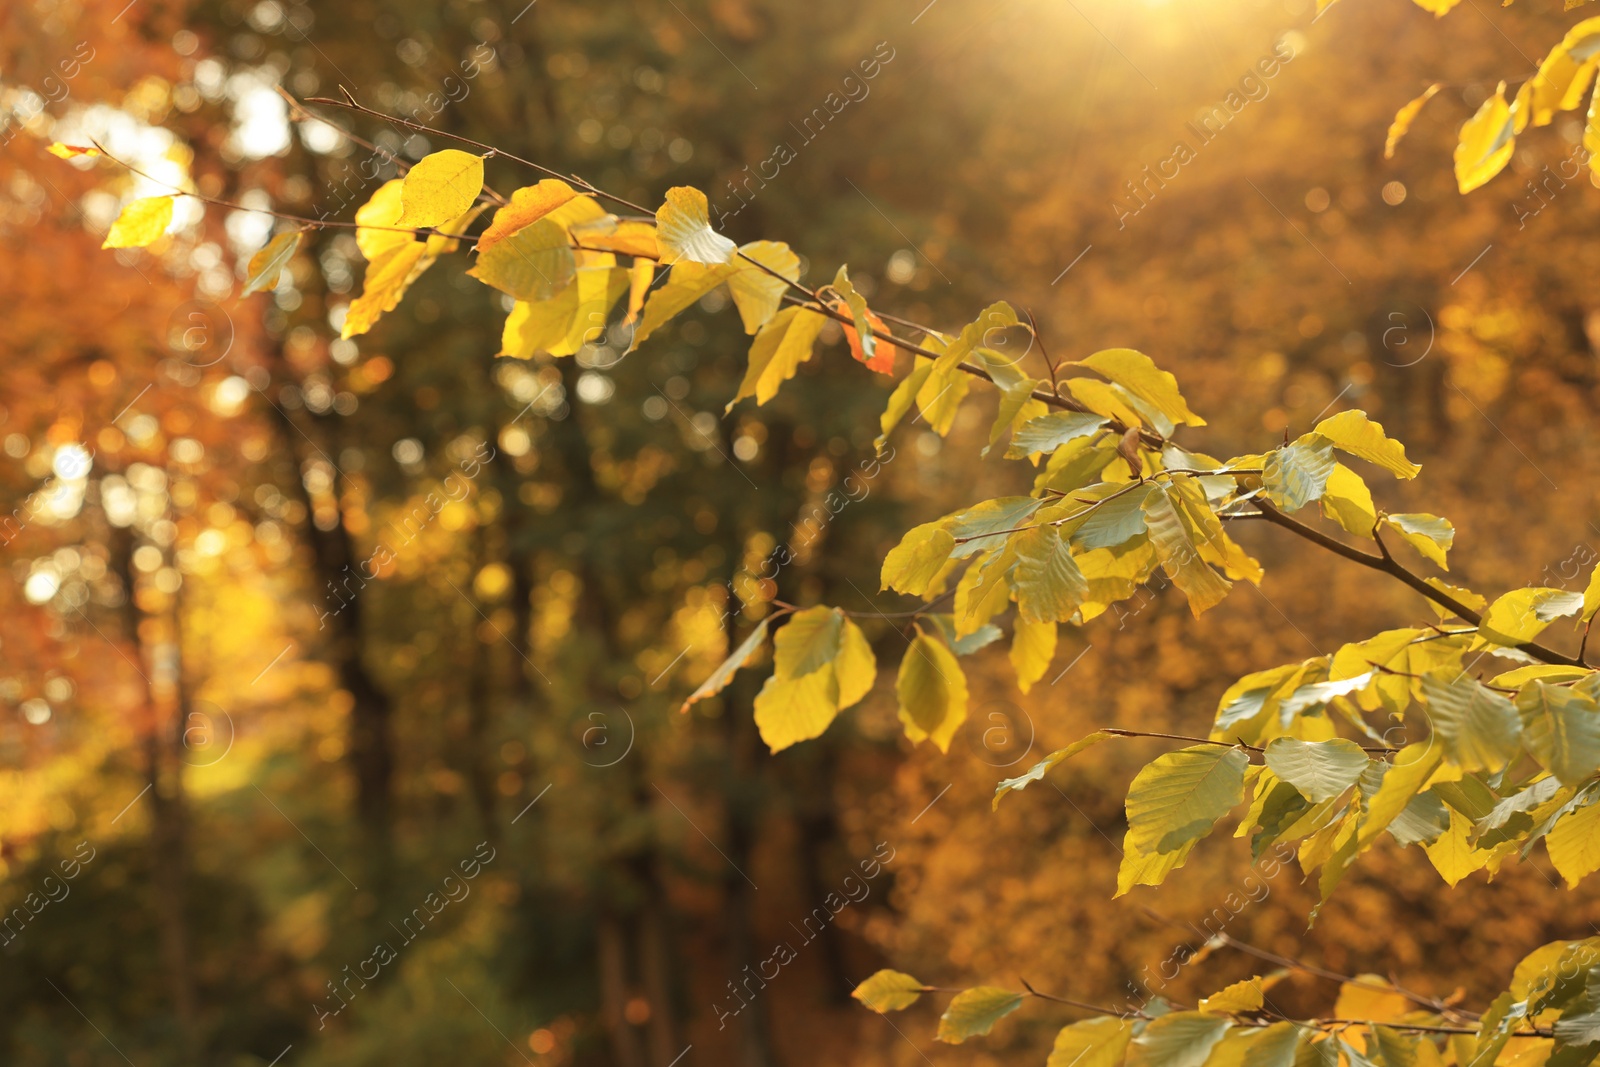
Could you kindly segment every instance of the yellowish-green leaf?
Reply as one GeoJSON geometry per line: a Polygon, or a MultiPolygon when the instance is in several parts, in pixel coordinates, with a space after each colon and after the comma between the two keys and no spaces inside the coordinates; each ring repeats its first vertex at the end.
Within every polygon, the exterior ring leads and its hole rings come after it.
{"type": "Polygon", "coordinates": [[[1265,993],[1282,975],[1264,978],[1256,976],[1231,984],[1215,994],[1201,999],[1198,1005],[1199,1010],[1223,1013],[1246,1013],[1258,1011],[1264,1007],[1265,993]]]}
{"type": "Polygon", "coordinates": [[[1058,628],[1055,622],[1031,622],[1018,618],[1013,623],[1013,638],[1009,653],[1009,659],[1016,673],[1018,687],[1022,693],[1028,693],[1034,683],[1042,677],[1052,662],[1057,644],[1058,628]]]}
{"type": "MultiPolygon", "coordinates": [[[[762,406],[776,396],[783,382],[794,377],[800,365],[812,356],[816,338],[827,321],[824,317],[812,311],[797,306],[781,310],[761,328],[750,348],[746,372],[735,396],[726,407],[729,411],[742,399],[753,395],[762,406]]],[[[744,277],[743,271],[734,277],[744,277]]]]}
{"type": "Polygon", "coordinates": [[[736,260],[742,268],[728,277],[728,287],[747,334],[755,334],[777,314],[788,285],[784,279],[791,281],[799,278],[799,258],[784,242],[758,241],[747,244],[740,249],[743,258],[736,260]],[[761,265],[757,267],[750,260],[761,265]]]}
{"type": "Polygon", "coordinates": [[[659,328],[724,283],[740,270],[740,262],[730,262],[709,266],[690,261],[681,261],[672,268],[667,282],[650,293],[645,303],[643,317],[633,337],[632,348],[636,348],[659,328]]]}
{"type": "Polygon", "coordinates": [[[561,224],[547,215],[510,235],[480,254],[468,274],[519,300],[534,302],[548,299],[563,290],[575,277],[577,265],[566,231],[561,224]]]}
{"type": "Polygon", "coordinates": [[[1593,700],[1569,687],[1534,680],[1516,696],[1515,705],[1522,716],[1524,745],[1533,757],[1564,785],[1576,785],[1591,777],[1600,767],[1600,709],[1593,700]]]}
{"type": "Polygon", "coordinates": [[[275,289],[282,271],[287,265],[298,248],[301,238],[301,231],[295,230],[277,234],[261,249],[252,256],[247,267],[247,279],[240,296],[246,296],[258,291],[275,289]]]}
{"type": "Polygon", "coordinates": [[[1493,602],[1481,620],[1479,631],[1482,637],[1501,645],[1514,646],[1529,642],[1557,618],[1579,614],[1584,609],[1585,597],[1577,592],[1545,587],[1519,589],[1505,594],[1493,602]]]}
{"type": "Polygon", "coordinates": [[[838,708],[843,710],[856,704],[870,692],[876,680],[876,662],[870,644],[859,627],[847,617],[842,626],[839,652],[833,661],[832,668],[838,681],[838,708]]]}
{"type": "Polygon", "coordinates": [[[1600,806],[1594,803],[1595,796],[1590,795],[1584,805],[1560,818],[1544,840],[1551,860],[1569,888],[1575,888],[1582,879],[1600,868],[1600,806]]]}
{"type": "Polygon", "coordinates": [[[1200,551],[1174,505],[1173,497],[1167,487],[1157,484],[1151,486],[1141,505],[1151,542],[1166,573],[1185,594],[1193,614],[1198,616],[1225,598],[1232,585],[1219,575],[1202,559],[1200,551]]]}
{"type": "Polygon", "coordinates": [[[1454,526],[1446,519],[1427,514],[1391,514],[1384,517],[1383,524],[1396,530],[1402,538],[1425,557],[1447,571],[1448,565],[1446,554],[1453,544],[1454,526]]]}
{"type": "Polygon", "coordinates": [[[485,165],[481,156],[454,149],[446,149],[426,156],[411,168],[402,181],[402,212],[395,225],[418,228],[437,227],[458,217],[470,210],[482,191],[485,165]]]}
{"type": "Polygon", "coordinates": [[[1068,1025],[1058,1032],[1045,1067],[1121,1067],[1127,1047],[1133,1035],[1133,1024],[1127,1020],[1113,1016],[1098,1016],[1068,1025]]]}
{"type": "Polygon", "coordinates": [[[1313,501],[1320,499],[1337,464],[1334,458],[1332,443],[1325,437],[1312,432],[1294,442],[1269,453],[1262,475],[1264,490],[1269,500],[1283,511],[1295,511],[1313,501]]]}
{"type": "Polygon", "coordinates": [[[658,239],[665,264],[686,262],[711,265],[727,263],[733,260],[738,250],[734,242],[714,231],[709,220],[709,203],[705,194],[696,188],[675,187],[667,191],[664,204],[656,213],[658,239]]]}
{"type": "Polygon", "coordinates": [[[905,1009],[915,1002],[923,992],[930,991],[919,980],[905,973],[883,968],[859,984],[851,995],[872,1010],[881,1014],[905,1009]]]}
{"type": "Polygon", "coordinates": [[[1280,779],[1288,783],[1313,803],[1320,803],[1341,795],[1358,780],[1367,769],[1369,761],[1365,753],[1354,743],[1341,737],[1312,743],[1289,737],[1279,737],[1270,742],[1265,748],[1264,761],[1280,779]]]}
{"type": "Polygon", "coordinates": [[[1052,752],[1022,775],[999,782],[992,803],[992,808],[997,808],[1000,800],[1011,791],[1025,789],[1031,782],[1042,781],[1045,775],[1058,764],[1087,749],[1115,735],[1104,731],[1096,731],[1060,749],[1052,752]]]}
{"type": "Polygon", "coordinates": [[[1205,425],[1204,421],[1192,412],[1179,391],[1175,375],[1160,369],[1148,356],[1133,349],[1106,349],[1073,364],[1090,368],[1150,405],[1175,424],[1205,425]]]}
{"type": "Polygon", "coordinates": [[[1243,799],[1244,773],[1249,761],[1243,750],[1216,745],[1197,745],[1163,754],[1142,769],[1133,780],[1125,801],[1129,827],[1125,839],[1126,845],[1147,854],[1170,853],[1208,834],[1217,821],[1243,799]]]}
{"type": "Polygon", "coordinates": [[[1421,468],[1407,460],[1403,445],[1387,437],[1381,425],[1370,420],[1363,411],[1347,410],[1318,423],[1313,432],[1329,439],[1339,450],[1388,470],[1403,479],[1414,478],[1421,468]]]}
{"type": "Polygon", "coordinates": [[[1520,721],[1516,709],[1510,701],[1462,673],[1446,670],[1429,673],[1422,681],[1430,727],[1443,745],[1446,758],[1467,771],[1498,771],[1517,755],[1520,748],[1520,721]]]}
{"type": "Polygon", "coordinates": [[[987,1034],[999,1020],[1021,1005],[1023,994],[997,987],[976,987],[959,992],[951,1001],[939,1022],[936,1039],[945,1043],[958,1044],[972,1037],[987,1034]]]}
{"type": "Polygon", "coordinates": [[[1014,583],[1020,620],[1030,623],[1052,623],[1070,619],[1089,592],[1087,582],[1073,559],[1068,545],[1054,525],[1042,525],[1018,533],[1012,540],[1018,559],[1014,583]]]}
{"type": "Polygon", "coordinates": [[[1227,1018],[1196,1011],[1181,1011],[1168,1013],[1150,1021],[1139,1035],[1129,1045],[1126,1067],[1202,1067],[1213,1049],[1232,1026],[1227,1018]]]}
{"type": "Polygon", "coordinates": [[[942,752],[947,751],[952,738],[967,716],[968,693],[965,676],[956,658],[943,643],[920,632],[910,645],[900,666],[896,684],[899,717],[909,739],[916,743],[929,738],[942,752]]]}
{"type": "Polygon", "coordinates": [[[1028,455],[1054,451],[1062,445],[1094,433],[1106,425],[1106,417],[1096,414],[1071,411],[1058,411],[1031,419],[1016,429],[1006,456],[1010,458],[1021,458],[1028,455]]]}
{"type": "Polygon", "coordinates": [[[881,453],[890,435],[909,411],[920,390],[933,370],[933,361],[918,356],[912,371],[896,385],[880,418],[880,434],[874,443],[875,450],[881,453]]]}
{"type": "Polygon", "coordinates": [[[517,301],[507,318],[502,335],[501,355],[528,359],[540,352],[547,352],[563,344],[572,329],[577,317],[579,302],[579,288],[575,279],[563,290],[550,299],[535,302],[517,301]]]}
{"type": "Polygon", "coordinates": [[[891,589],[910,595],[923,596],[943,568],[955,547],[954,538],[941,521],[918,525],[908,532],[897,546],[889,552],[883,563],[881,574],[881,589],[891,589]]]}
{"type": "Polygon", "coordinates": [[[744,642],[726,659],[713,672],[681,705],[680,712],[687,712],[694,703],[715,695],[726,687],[740,668],[748,664],[758,653],[765,640],[770,622],[769,618],[761,620],[744,642]]]}
{"type": "Polygon", "coordinates": [[[132,248],[147,246],[162,236],[172,221],[175,196],[158,196],[136,199],[124,207],[112,225],[101,247],[103,249],[132,248]]]}
{"type": "Polygon", "coordinates": [[[797,678],[814,672],[832,663],[838,655],[845,618],[839,609],[819,605],[796,612],[776,634],[775,669],[780,678],[797,678]]]}
{"type": "Polygon", "coordinates": [[[754,702],[754,718],[763,742],[775,753],[801,741],[810,740],[823,734],[839,712],[839,684],[831,665],[797,678],[785,678],[775,674],[767,680],[754,702]]]}

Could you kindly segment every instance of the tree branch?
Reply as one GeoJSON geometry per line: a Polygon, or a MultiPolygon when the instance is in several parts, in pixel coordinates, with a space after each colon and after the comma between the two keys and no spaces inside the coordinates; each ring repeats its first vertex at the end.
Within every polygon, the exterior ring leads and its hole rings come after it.
{"type": "MultiPolygon", "coordinates": [[[[1301,537],[1344,558],[1393,577],[1435,603],[1447,608],[1472,625],[1477,626],[1481,621],[1481,615],[1404,567],[1394,559],[1375,530],[1374,536],[1380,550],[1378,555],[1361,551],[1287,515],[1259,496],[1256,500],[1260,518],[1291,531],[1301,537]]],[[[1564,654],[1536,642],[1529,642],[1516,647],[1544,663],[1580,667],[1586,666],[1578,659],[1564,654]]],[[[1224,513],[1221,518],[1232,518],[1224,513]]]]}

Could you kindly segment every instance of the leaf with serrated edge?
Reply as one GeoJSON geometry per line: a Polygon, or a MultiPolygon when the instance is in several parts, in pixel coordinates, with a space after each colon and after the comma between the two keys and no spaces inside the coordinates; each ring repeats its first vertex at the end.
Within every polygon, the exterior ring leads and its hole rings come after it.
{"type": "Polygon", "coordinates": [[[1244,770],[1250,761],[1242,750],[1213,745],[1188,747],[1164,754],[1144,767],[1134,778],[1126,798],[1128,825],[1125,844],[1147,854],[1169,853],[1208,834],[1218,820],[1243,799],[1244,770]]]}
{"type": "Polygon", "coordinates": [[[1147,356],[1133,349],[1120,348],[1100,351],[1072,365],[1089,367],[1149,404],[1174,423],[1202,426],[1206,423],[1191,411],[1179,391],[1176,378],[1169,372],[1162,370],[1147,356]]]}
{"type": "Polygon", "coordinates": [[[1341,451],[1379,466],[1404,479],[1414,478],[1421,468],[1407,460],[1403,445],[1387,437],[1381,425],[1370,420],[1363,411],[1347,410],[1319,422],[1313,432],[1327,438],[1341,451]]]}
{"type": "Polygon", "coordinates": [[[987,1034],[999,1020],[1022,1004],[1023,994],[997,987],[976,987],[960,992],[954,997],[941,1017],[936,1035],[936,1040],[957,1045],[972,1037],[987,1034]]]}
{"type": "Polygon", "coordinates": [[[1115,735],[1104,731],[1096,731],[1063,748],[1052,752],[1022,775],[999,782],[991,807],[997,809],[1000,800],[1009,792],[1026,788],[1029,783],[1043,780],[1046,773],[1058,764],[1087,749],[1115,735]]]}
{"type": "Polygon", "coordinates": [[[1282,781],[1287,782],[1313,803],[1320,803],[1340,795],[1358,780],[1370,764],[1366,754],[1353,742],[1340,738],[1317,742],[1308,742],[1288,737],[1278,737],[1265,747],[1264,761],[1282,781]]]}
{"type": "Polygon", "coordinates": [[[1151,1021],[1129,1046],[1126,1067],[1202,1067],[1213,1049],[1231,1027],[1229,1019],[1196,1011],[1183,1011],[1166,1014],[1151,1021]]]}

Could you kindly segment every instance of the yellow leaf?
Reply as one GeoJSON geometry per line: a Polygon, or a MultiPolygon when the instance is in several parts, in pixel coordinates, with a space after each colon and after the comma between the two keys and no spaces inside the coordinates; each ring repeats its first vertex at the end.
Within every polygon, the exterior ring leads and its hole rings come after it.
{"type": "Polygon", "coordinates": [[[1174,423],[1202,426],[1206,423],[1191,411],[1179,390],[1175,376],[1161,369],[1147,356],[1135,350],[1123,348],[1104,350],[1074,364],[1090,368],[1149,404],[1174,423]]]}
{"type": "Polygon", "coordinates": [[[704,264],[723,264],[733,259],[737,248],[734,242],[712,230],[709,218],[709,203],[703,191],[688,187],[675,187],[667,191],[664,205],[656,212],[657,234],[665,264],[688,262],[704,264]]]}
{"type": "Polygon", "coordinates": [[[859,984],[852,993],[852,997],[860,1001],[872,1010],[879,1013],[902,1010],[908,1007],[918,999],[921,993],[929,991],[919,980],[905,973],[885,969],[877,972],[859,984]]]}
{"type": "Polygon", "coordinates": [[[414,235],[394,229],[402,212],[401,200],[403,179],[392,179],[378,188],[370,199],[355,214],[357,247],[369,262],[375,261],[388,251],[415,242],[414,235]]]}
{"type": "Polygon", "coordinates": [[[1313,432],[1328,438],[1340,450],[1381,467],[1403,479],[1414,478],[1422,468],[1406,459],[1404,446],[1386,435],[1381,425],[1371,420],[1361,410],[1347,410],[1318,423],[1313,432]]]}
{"type": "Polygon", "coordinates": [[[667,282],[650,293],[644,304],[643,318],[634,334],[630,350],[635,349],[659,328],[725,282],[741,268],[737,262],[719,264],[710,266],[690,261],[681,261],[672,267],[667,282]]]}
{"type": "MultiPolygon", "coordinates": [[[[441,255],[457,248],[459,241],[437,235],[420,242],[408,233],[364,228],[357,231],[357,243],[370,260],[363,283],[363,293],[349,305],[341,332],[343,339],[364,334],[386,313],[395,307],[408,289],[441,255]]],[[[386,184],[355,216],[361,226],[388,225],[399,209],[398,180],[386,184]]],[[[466,214],[452,222],[451,231],[470,222],[478,209],[470,207],[466,214]]]]}
{"type": "Polygon", "coordinates": [[[280,275],[298,248],[301,238],[300,231],[289,231],[275,235],[269,243],[253,255],[247,266],[247,280],[240,296],[246,296],[258,291],[276,288],[280,275]]]}
{"type": "Polygon", "coordinates": [[[767,680],[754,702],[754,718],[762,739],[774,753],[801,741],[810,740],[823,734],[839,712],[839,685],[831,664],[820,670],[795,678],[782,678],[775,674],[767,680]]]}
{"type": "Polygon", "coordinates": [[[1414,0],[1418,6],[1433,13],[1438,17],[1442,17],[1461,1],[1459,0],[1414,0]]]}
{"type": "Polygon", "coordinates": [[[930,738],[942,753],[948,750],[950,741],[967,716],[968,692],[965,677],[955,657],[943,643],[920,632],[909,647],[901,664],[896,683],[899,716],[908,738],[915,744],[930,738]]]}
{"type": "Polygon", "coordinates": [[[1513,111],[1505,98],[1505,83],[1501,81],[1494,95],[1485,100],[1476,113],[1462,126],[1455,152],[1455,172],[1460,192],[1464,194],[1482,186],[1499,173],[1510,160],[1513,153],[1515,132],[1513,111]]]}
{"type": "MultiPolygon", "coordinates": [[[[1374,974],[1360,974],[1355,980],[1341,985],[1334,1010],[1338,1018],[1360,1020],[1380,1023],[1400,1021],[1412,1010],[1411,1002],[1382,977],[1374,974]]],[[[1368,1027],[1352,1027],[1345,1031],[1348,1040],[1352,1037],[1360,1039],[1362,1049],[1371,1051],[1371,1044],[1365,1040],[1370,1031],[1368,1027]]]]}
{"type": "Polygon", "coordinates": [[[446,149],[426,156],[410,169],[402,181],[401,214],[395,225],[419,228],[437,227],[466,213],[473,205],[482,191],[484,174],[483,159],[477,155],[454,149],[446,149]]]}
{"type": "Polygon", "coordinates": [[[1402,107],[1396,114],[1389,128],[1386,139],[1384,153],[1384,159],[1392,159],[1400,141],[1406,134],[1425,104],[1443,87],[1443,83],[1434,82],[1425,91],[1402,107]]]}
{"type": "Polygon", "coordinates": [[[1587,91],[1594,73],[1594,58],[1596,38],[1600,35],[1600,19],[1591,18],[1575,25],[1541,62],[1538,70],[1529,83],[1529,120],[1536,126],[1548,125],[1557,111],[1576,109],[1587,91]]]}
{"type": "Polygon", "coordinates": [[[1258,1011],[1264,1006],[1264,995],[1282,976],[1278,975],[1265,978],[1257,976],[1237,982],[1210,996],[1200,999],[1198,1010],[1225,1013],[1244,1013],[1258,1011]]]}
{"type": "Polygon", "coordinates": [[[1529,642],[1557,618],[1576,615],[1584,610],[1585,598],[1576,592],[1545,587],[1515,589],[1496,599],[1484,614],[1480,624],[1480,634],[1497,644],[1513,646],[1529,642]]]}
{"type": "Polygon", "coordinates": [[[1053,659],[1057,643],[1058,627],[1056,622],[1031,622],[1018,618],[1013,622],[1013,639],[1008,656],[1017,676],[1018,687],[1024,693],[1029,692],[1033,684],[1043,676],[1053,659]]]}
{"type": "Polygon", "coordinates": [[[520,188],[513,192],[510,202],[497,210],[488,228],[478,237],[477,248],[480,255],[496,244],[518,231],[542,218],[578,195],[565,181],[549,177],[532,186],[520,188]]]}
{"type": "Polygon", "coordinates": [[[652,260],[660,260],[661,253],[654,223],[635,219],[619,220],[615,215],[607,214],[598,218],[572,226],[570,232],[575,242],[588,248],[652,260]]]}
{"type": "Polygon", "coordinates": [[[101,247],[105,249],[144,247],[161,237],[172,221],[175,196],[159,196],[135,200],[126,206],[112,225],[101,247]]]}
{"type": "Polygon", "coordinates": [[[434,257],[425,255],[424,242],[411,241],[404,246],[391,250],[369,264],[363,283],[363,292],[349,305],[341,331],[342,339],[367,333],[381,316],[396,307],[408,288],[434,261],[434,257]]]}
{"type": "Polygon", "coordinates": [[[743,268],[730,276],[727,283],[734,303],[740,315],[747,334],[754,334],[777,314],[783,294],[790,288],[784,279],[795,280],[799,275],[799,257],[785,244],[780,242],[758,241],[743,246],[740,251],[746,259],[741,261],[743,268]],[[760,268],[746,260],[756,260],[760,268]],[[767,270],[775,272],[782,277],[776,277],[767,270]]]}
{"type": "Polygon", "coordinates": [[[1448,520],[1425,514],[1392,514],[1384,517],[1383,524],[1397,531],[1403,539],[1425,557],[1443,569],[1448,570],[1446,553],[1453,544],[1454,528],[1448,520]]]}
{"type": "Polygon", "coordinates": [[[721,664],[712,673],[680,706],[680,712],[687,712],[692,705],[698,701],[715,695],[727,686],[737,671],[755,659],[765,640],[770,620],[769,618],[761,621],[741,645],[721,664]]]}
{"type": "Polygon", "coordinates": [[[519,300],[536,301],[547,299],[564,289],[576,274],[576,263],[565,228],[547,216],[523,228],[480,253],[475,264],[467,273],[519,300]]]}
{"type": "Polygon", "coordinates": [[[1588,619],[1594,616],[1597,610],[1600,610],[1600,565],[1597,565],[1593,572],[1585,590],[1582,617],[1588,619]]]}
{"type": "Polygon", "coordinates": [[[51,154],[63,159],[67,159],[79,157],[97,157],[101,155],[100,151],[96,148],[67,145],[60,142],[54,142],[47,149],[51,154]]]}
{"type": "Polygon", "coordinates": [[[759,404],[765,404],[775,396],[784,381],[793,377],[799,366],[812,356],[814,343],[826,320],[820,315],[800,307],[785,308],[762,327],[751,346],[747,370],[735,396],[727,405],[728,411],[743,398],[755,396],[759,404]]]}
{"type": "Polygon", "coordinates": [[[627,313],[624,320],[624,325],[631,325],[637,321],[639,313],[643,308],[646,296],[655,278],[656,262],[645,258],[636,258],[629,269],[629,292],[627,313]]]}
{"type": "Polygon", "coordinates": [[[870,692],[876,681],[876,661],[866,637],[857,625],[847,618],[844,622],[841,631],[839,652],[832,665],[838,684],[838,709],[843,710],[856,704],[870,692]]]}
{"type": "Polygon", "coordinates": [[[1429,859],[1444,880],[1452,887],[1469,875],[1485,866],[1491,857],[1489,853],[1475,850],[1469,841],[1473,825],[1471,821],[1452,809],[1450,813],[1450,828],[1431,844],[1422,845],[1429,859]]]}
{"type": "Polygon", "coordinates": [[[602,263],[602,265],[579,267],[572,287],[576,290],[575,310],[568,332],[560,342],[548,349],[550,355],[563,356],[575,354],[587,343],[594,343],[603,338],[611,307],[619,300],[628,286],[628,271],[602,263]]]}
{"type": "Polygon", "coordinates": [[[500,355],[526,359],[561,344],[571,330],[578,308],[578,287],[575,281],[553,298],[536,302],[517,301],[507,318],[503,332],[500,355]]]}
{"type": "Polygon", "coordinates": [[[1546,846],[1552,862],[1570,889],[1575,887],[1582,878],[1600,869],[1600,805],[1590,803],[1563,816],[1545,838],[1546,846]]]}

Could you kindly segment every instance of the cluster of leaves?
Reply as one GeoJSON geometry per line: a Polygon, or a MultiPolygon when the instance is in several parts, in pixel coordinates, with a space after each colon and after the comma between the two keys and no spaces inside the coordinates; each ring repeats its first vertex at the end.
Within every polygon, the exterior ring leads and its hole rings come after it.
{"type": "MultiPolygon", "coordinates": [[[[1409,992],[1376,975],[1357,975],[1342,983],[1330,1018],[1299,1021],[1286,1018],[1273,1005],[1269,991],[1288,974],[1282,970],[1234,983],[1186,1009],[1159,998],[1127,1014],[1105,1011],[1061,1028],[1055,1039],[1047,1067],[1288,1067],[1431,1067],[1546,1064],[1573,1067],[1593,1061],[1600,1049],[1600,938],[1548,943],[1521,960],[1508,987],[1482,1014],[1409,992]]],[[[1028,988],[1023,992],[986,985],[957,992],[940,1019],[937,1039],[954,1044],[985,1034],[1027,999],[1061,1000],[1028,988]]],[[[879,1013],[903,1010],[934,989],[905,973],[884,969],[860,984],[853,996],[879,1013]]]]}
{"type": "MultiPolygon", "coordinates": [[[[919,599],[894,689],[907,738],[946,749],[967,715],[968,689],[959,658],[1000,639],[1010,618],[1010,661],[1024,692],[1048,670],[1061,623],[1082,626],[1156,582],[1177,586],[1197,616],[1222,601],[1236,581],[1261,582],[1263,570],[1226,532],[1230,521],[1263,520],[1404,582],[1436,606],[1437,624],[1382,633],[1326,656],[1246,676],[1225,692],[1211,736],[1157,758],[1137,774],[1127,796],[1128,829],[1118,891],[1160,883],[1228,813],[1251,798],[1237,833],[1256,849],[1294,840],[1303,870],[1318,874],[1324,900],[1358,857],[1386,833],[1403,844],[1418,843],[1450,883],[1543,841],[1569,884],[1600,867],[1594,800],[1600,799],[1600,686],[1585,663],[1536,641],[1553,621],[1573,617],[1586,634],[1600,604],[1600,570],[1585,593],[1520,588],[1493,600],[1402,566],[1383,538],[1397,538],[1445,569],[1455,530],[1443,517],[1380,511],[1354,461],[1409,480],[1420,472],[1399,443],[1361,411],[1343,411],[1272,451],[1220,460],[1174,443],[1180,427],[1203,427],[1171,375],[1134,349],[1109,349],[1061,366],[1039,351],[1047,376],[1031,377],[1004,341],[1034,333],[1009,305],[997,303],[951,334],[901,320],[895,334],[839,268],[830,284],[812,290],[801,282],[800,258],[783,242],[735,244],[711,228],[707,197],[695,188],[669,189],[659,210],[622,216],[605,211],[600,189],[552,177],[503,197],[484,186],[483,157],[454,149],[434,153],[382,188],[355,214],[356,243],[369,262],[363,291],[345,315],[345,337],[368,331],[439,257],[472,246],[477,258],[468,273],[512,299],[500,354],[520,358],[571,355],[606,329],[619,304],[636,346],[711,293],[725,289],[752,341],[747,371],[733,402],[767,403],[811,356],[828,320],[837,322],[855,360],[884,375],[903,371],[880,419],[880,447],[915,407],[936,434],[948,434],[973,382],[988,380],[1000,394],[988,444],[1035,468],[1032,493],[986,500],[910,530],[882,563],[882,588],[919,599]],[[1290,516],[1314,505],[1342,536],[1374,543],[1370,553],[1290,516]],[[1485,683],[1468,674],[1488,654],[1519,664],[1485,683]],[[469,232],[492,206],[488,227],[469,232]]],[[[1388,1050],[1375,1024],[1367,1048],[1281,1020],[1225,991],[1198,1010],[1078,1023],[1064,1058],[1199,1067],[1223,1054],[1288,1067],[1303,1055],[1401,1067],[1444,1055],[1465,1066],[1481,1053],[1410,1038],[1388,1050]]],[[[772,671],[754,705],[755,723],[772,751],[815,737],[874,688],[878,663],[853,614],[832,606],[779,606],[684,703],[712,696],[772,646],[772,671]]],[[[985,988],[957,996],[940,1034],[954,1041],[985,1031],[1023,995],[985,988]]],[[[130,204],[106,241],[113,248],[156,242],[172,218],[170,196],[130,204]]],[[[1499,1011],[1503,1050],[1523,1021],[1588,1004],[1585,984],[1548,997],[1499,1011]]],[[[251,288],[270,287],[297,250],[298,234],[283,232],[250,263],[251,288]]],[[[995,801],[1092,744],[1130,731],[1102,729],[999,786],[995,801]]],[[[926,988],[904,976],[880,977],[861,997],[914,998],[926,988]]]]}
{"type": "MultiPolygon", "coordinates": [[[[1453,166],[1459,189],[1464,194],[1485,185],[1507,166],[1515,152],[1516,138],[1530,126],[1548,126],[1560,112],[1576,110],[1587,102],[1586,124],[1581,144],[1593,177],[1600,181],[1600,85],[1595,84],[1595,72],[1600,63],[1600,16],[1577,23],[1543,59],[1536,70],[1508,100],[1507,84],[1504,80],[1460,128],[1453,166]]],[[[1389,158],[1425,104],[1444,87],[1436,82],[1399,110],[1390,128],[1385,149],[1389,158]]],[[[1457,0],[1417,0],[1419,4],[1443,15],[1457,0]]],[[[1568,1],[1567,8],[1579,6],[1585,0],[1568,1]]]]}

